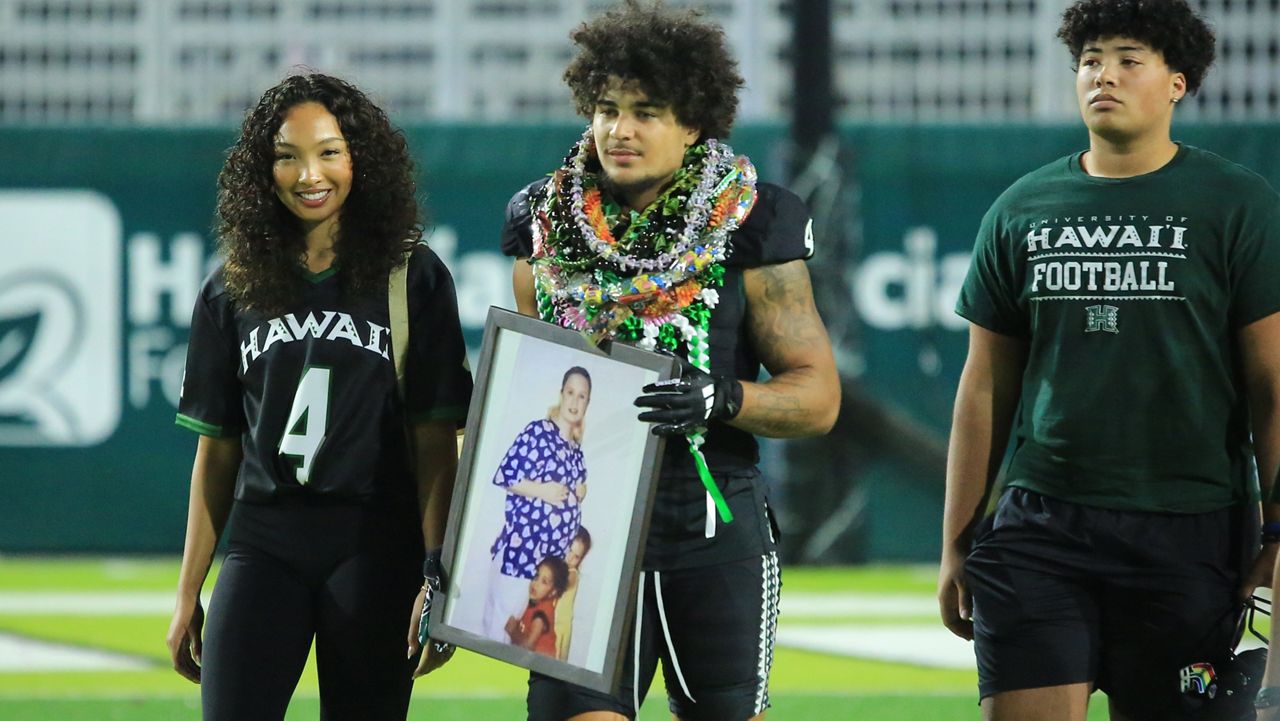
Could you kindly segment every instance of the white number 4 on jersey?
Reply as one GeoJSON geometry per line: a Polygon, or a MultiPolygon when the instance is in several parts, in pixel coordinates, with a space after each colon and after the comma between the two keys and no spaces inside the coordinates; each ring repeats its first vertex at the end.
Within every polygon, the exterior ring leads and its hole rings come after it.
{"type": "Polygon", "coordinates": [[[330,391],[331,369],[323,366],[306,366],[302,373],[279,447],[280,454],[296,463],[296,479],[303,486],[309,482],[314,459],[318,449],[325,436],[327,427],[330,391]]]}

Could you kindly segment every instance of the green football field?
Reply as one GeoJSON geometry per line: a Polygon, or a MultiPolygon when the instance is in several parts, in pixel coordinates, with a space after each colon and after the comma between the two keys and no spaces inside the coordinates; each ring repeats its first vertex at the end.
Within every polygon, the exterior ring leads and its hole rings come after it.
{"type": "MultiPolygon", "coordinates": [[[[0,646],[0,719],[7,721],[153,721],[199,718],[198,688],[170,670],[164,644],[178,564],[175,559],[75,559],[0,557],[0,639],[32,643],[27,647],[0,646]],[[75,670],[37,659],[28,648],[50,649],[64,655],[107,653],[130,662],[131,668],[75,670]]],[[[821,653],[803,650],[782,643],[775,654],[770,720],[832,719],[942,721],[978,718],[973,670],[940,668],[890,661],[874,650],[821,653]]],[[[875,567],[832,569],[785,569],[781,630],[838,634],[841,629],[894,636],[894,628],[931,630],[937,622],[932,607],[935,569],[920,567],[875,567]],[[814,611],[788,611],[788,598],[803,599],[814,611]]],[[[424,721],[522,719],[525,673],[519,669],[461,650],[449,665],[417,683],[409,718],[424,721]]],[[[318,719],[316,676],[309,664],[288,714],[289,720],[318,719]]],[[[660,685],[652,690],[639,718],[649,721],[669,718],[660,685]]],[[[1089,719],[1106,719],[1104,699],[1095,698],[1089,719]]]]}

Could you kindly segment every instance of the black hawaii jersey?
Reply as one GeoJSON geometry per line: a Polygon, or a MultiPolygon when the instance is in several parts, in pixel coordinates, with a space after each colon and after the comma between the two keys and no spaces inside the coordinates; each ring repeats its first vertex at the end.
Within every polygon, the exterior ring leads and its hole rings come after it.
{"type": "MultiPolygon", "coordinates": [[[[704,539],[705,497],[688,445],[675,439],[667,443],[644,561],[646,568],[682,567],[752,557],[771,550],[772,540],[763,524],[769,523],[759,512],[763,505],[764,492],[757,479],[758,443],[752,434],[714,420],[709,425],[703,451],[713,476],[722,486],[737,519],[719,530],[713,544],[704,539]]],[[[711,311],[709,333],[711,373],[753,382],[759,379],[761,363],[748,335],[743,271],[812,257],[813,251],[809,212],[800,197],[777,185],[762,182],[757,184],[757,201],[743,224],[730,236],[723,286],[719,288],[719,304],[711,311]]],[[[548,181],[544,178],[518,191],[509,203],[501,240],[504,254],[527,259],[532,253],[531,219],[528,199],[548,181]]],[[[621,237],[625,227],[614,228],[615,237],[621,237]]]]}
{"type": "Polygon", "coordinates": [[[273,317],[240,310],[224,288],[221,266],[205,281],[195,307],[177,423],[207,436],[241,436],[245,456],[234,492],[237,501],[266,502],[289,495],[356,501],[402,497],[414,487],[406,464],[405,421],[463,420],[472,388],[451,275],[432,250],[419,245],[408,260],[409,341],[406,356],[406,401],[399,400],[391,351],[387,290],[357,298],[343,297],[340,265],[318,274],[308,274],[303,295],[287,311],[273,317]]]}

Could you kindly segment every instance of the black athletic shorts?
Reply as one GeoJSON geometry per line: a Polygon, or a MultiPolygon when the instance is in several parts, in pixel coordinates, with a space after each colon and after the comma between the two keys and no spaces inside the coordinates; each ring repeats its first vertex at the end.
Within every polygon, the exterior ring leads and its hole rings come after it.
{"type": "Polygon", "coordinates": [[[227,553],[212,594],[204,636],[201,691],[204,721],[277,721],[282,719],[315,639],[322,721],[404,721],[412,687],[411,675],[416,661],[405,658],[409,614],[421,583],[422,541],[413,510],[377,508],[352,504],[309,502],[295,499],[267,505],[236,502],[232,516],[227,553]]]}
{"type": "MultiPolygon", "coordinates": [[[[735,519],[727,524],[715,518],[715,533],[710,539],[706,537],[708,514],[705,489],[698,476],[662,475],[650,518],[643,559],[644,570],[672,570],[682,568],[703,567],[760,556],[777,550],[779,534],[768,498],[767,487],[760,471],[756,468],[725,470],[713,467],[711,473],[735,519]]],[[[674,443],[688,445],[682,439],[674,443]]]]}
{"type": "Polygon", "coordinates": [[[1236,626],[1243,608],[1237,597],[1246,545],[1240,530],[1240,507],[1196,514],[1119,511],[1075,504],[1019,488],[1009,488],[977,538],[964,571],[972,595],[980,696],[984,698],[1006,691],[1093,681],[1130,719],[1180,719],[1183,707],[1178,670],[1194,662],[1220,663],[1238,639],[1236,626]]]}
{"type": "Polygon", "coordinates": [[[768,683],[776,632],[780,579],[776,552],[758,557],[697,568],[643,572],[640,587],[643,597],[638,630],[632,625],[618,695],[604,694],[531,672],[527,699],[529,721],[558,721],[591,711],[612,711],[633,719],[661,662],[671,712],[689,721],[745,721],[769,707],[768,683]]]}

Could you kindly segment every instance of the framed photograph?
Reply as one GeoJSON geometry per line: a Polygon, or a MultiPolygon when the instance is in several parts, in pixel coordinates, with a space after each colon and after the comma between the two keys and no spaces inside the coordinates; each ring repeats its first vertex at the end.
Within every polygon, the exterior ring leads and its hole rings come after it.
{"type": "Polygon", "coordinates": [[[670,357],[615,343],[597,349],[576,332],[501,309],[489,309],[442,555],[448,586],[445,602],[432,608],[431,637],[600,692],[614,693],[623,660],[625,628],[634,611],[639,565],[664,442],[649,432],[649,424],[638,421],[634,400],[646,384],[674,377],[678,366],[670,357]]]}

